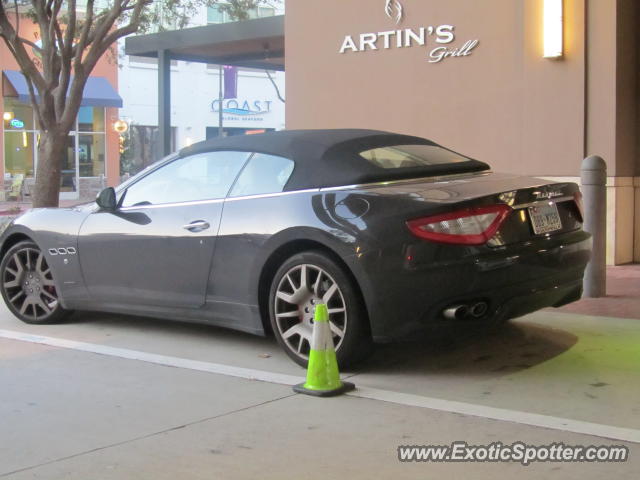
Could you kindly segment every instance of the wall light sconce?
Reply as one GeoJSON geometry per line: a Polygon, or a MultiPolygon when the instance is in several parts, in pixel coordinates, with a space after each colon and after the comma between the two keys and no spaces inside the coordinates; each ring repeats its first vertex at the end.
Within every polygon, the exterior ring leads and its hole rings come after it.
{"type": "Polygon", "coordinates": [[[9,121],[13,119],[14,117],[14,116],[13,112],[12,112],[7,111],[3,113],[3,118],[5,121],[9,121]]]}
{"type": "Polygon", "coordinates": [[[119,120],[115,121],[113,125],[114,130],[118,133],[122,134],[126,132],[128,130],[129,126],[127,122],[123,120],[119,119],[119,120]]]}
{"type": "Polygon", "coordinates": [[[564,38],[564,9],[563,0],[543,0],[544,18],[544,58],[555,59],[563,57],[564,53],[564,47],[563,42],[564,38]]]}

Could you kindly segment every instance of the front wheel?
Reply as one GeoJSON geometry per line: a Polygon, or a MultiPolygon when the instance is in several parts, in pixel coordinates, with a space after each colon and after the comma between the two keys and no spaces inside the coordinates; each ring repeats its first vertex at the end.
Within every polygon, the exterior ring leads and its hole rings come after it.
{"type": "Polygon", "coordinates": [[[13,314],[25,323],[36,324],[42,324],[57,323],[70,313],[61,306],[59,300],[52,273],[44,255],[36,244],[31,241],[21,241],[9,249],[0,263],[1,291],[5,302],[13,314]]]}
{"type": "Polygon", "coordinates": [[[315,307],[319,303],[326,304],[329,314],[330,327],[339,365],[344,368],[361,360],[371,351],[371,339],[366,312],[359,292],[351,279],[337,263],[323,252],[310,251],[297,254],[286,260],[276,273],[272,282],[269,299],[271,325],[277,340],[290,358],[300,365],[306,367],[310,351],[315,307]]]}

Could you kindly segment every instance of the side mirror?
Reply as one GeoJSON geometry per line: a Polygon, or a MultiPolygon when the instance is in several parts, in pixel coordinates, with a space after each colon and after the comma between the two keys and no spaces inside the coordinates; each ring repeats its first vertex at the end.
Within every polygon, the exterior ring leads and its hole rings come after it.
{"type": "Polygon", "coordinates": [[[100,192],[96,198],[96,202],[99,207],[104,210],[111,211],[115,211],[117,206],[116,195],[115,191],[113,187],[107,187],[100,192]]]}

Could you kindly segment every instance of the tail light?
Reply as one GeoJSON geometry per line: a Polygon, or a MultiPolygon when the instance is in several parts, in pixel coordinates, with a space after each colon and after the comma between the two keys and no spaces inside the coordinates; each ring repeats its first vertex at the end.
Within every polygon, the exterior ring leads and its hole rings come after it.
{"type": "Polygon", "coordinates": [[[484,244],[493,237],[512,210],[508,205],[493,205],[492,206],[471,208],[444,214],[411,220],[407,222],[408,229],[416,236],[420,238],[441,243],[467,245],[480,245],[484,244]]]}
{"type": "Polygon", "coordinates": [[[580,191],[579,191],[578,191],[574,193],[574,201],[576,205],[580,215],[580,219],[583,223],[585,218],[584,214],[583,196],[580,191]]]}

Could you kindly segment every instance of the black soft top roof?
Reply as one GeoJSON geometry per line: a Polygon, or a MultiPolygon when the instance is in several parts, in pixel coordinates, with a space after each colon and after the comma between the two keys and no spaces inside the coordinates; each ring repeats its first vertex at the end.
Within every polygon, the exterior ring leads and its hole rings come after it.
{"type": "Polygon", "coordinates": [[[415,144],[438,145],[424,138],[373,130],[349,129],[335,129],[331,130],[289,130],[253,135],[232,136],[212,139],[197,143],[180,151],[180,156],[210,151],[229,150],[265,153],[295,160],[295,168],[285,187],[284,191],[351,185],[456,173],[462,173],[486,170],[490,168],[487,164],[474,160],[464,162],[417,167],[386,169],[369,162],[358,154],[363,151],[384,146],[415,144]]]}

